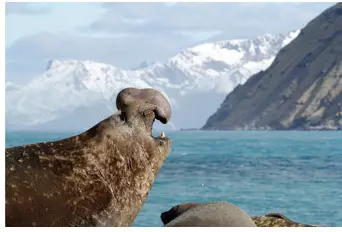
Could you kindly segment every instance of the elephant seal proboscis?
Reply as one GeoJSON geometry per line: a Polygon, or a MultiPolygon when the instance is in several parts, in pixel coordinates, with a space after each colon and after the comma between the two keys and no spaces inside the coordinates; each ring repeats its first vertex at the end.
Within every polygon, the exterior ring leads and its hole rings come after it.
{"type": "Polygon", "coordinates": [[[139,212],[147,197],[155,178],[170,150],[171,143],[164,133],[158,137],[152,137],[152,128],[154,120],[157,119],[166,124],[171,118],[171,106],[165,97],[159,92],[153,89],[142,89],[128,88],[123,90],[118,94],[116,102],[118,112],[104,120],[88,130],[76,136],[53,142],[47,142],[7,148],[5,152],[6,156],[6,226],[127,226],[131,225],[139,212]]]}
{"type": "Polygon", "coordinates": [[[254,227],[256,226],[248,214],[238,207],[234,205],[227,202],[220,202],[198,203],[186,203],[178,205],[173,207],[168,211],[161,214],[161,219],[166,227],[254,227]]]}

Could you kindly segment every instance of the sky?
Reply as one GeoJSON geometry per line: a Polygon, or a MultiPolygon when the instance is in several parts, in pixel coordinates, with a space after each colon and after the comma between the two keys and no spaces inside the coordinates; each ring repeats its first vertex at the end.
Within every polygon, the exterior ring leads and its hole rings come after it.
{"type": "Polygon", "coordinates": [[[268,33],[272,34],[283,33],[304,27],[308,22],[335,3],[171,3],[26,3],[14,3],[6,3],[5,30],[6,56],[6,81],[11,81],[21,84],[26,83],[44,70],[49,60],[54,59],[71,59],[90,60],[107,63],[122,68],[134,68],[144,61],[164,61],[173,56],[185,48],[209,41],[250,38],[268,33]]]}

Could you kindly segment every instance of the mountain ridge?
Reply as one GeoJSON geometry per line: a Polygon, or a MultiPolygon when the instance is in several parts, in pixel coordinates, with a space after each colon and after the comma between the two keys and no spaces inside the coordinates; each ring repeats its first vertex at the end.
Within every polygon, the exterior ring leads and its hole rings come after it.
{"type": "MultiPolygon", "coordinates": [[[[300,30],[274,36],[269,35],[259,36],[253,39],[220,41],[212,43],[206,43],[190,48],[185,49],[165,62],[143,63],[142,68],[130,69],[121,69],[112,65],[89,61],[67,60],[52,60],[48,62],[46,72],[30,81],[27,85],[21,86],[11,83],[6,83],[6,125],[17,127],[21,125],[28,127],[43,127],[49,123],[66,120],[70,117],[77,118],[71,115],[79,108],[89,107],[79,117],[83,114],[93,114],[91,109],[100,104],[104,109],[97,109],[98,116],[94,115],[91,119],[97,121],[115,112],[115,98],[117,93],[125,87],[154,88],[163,92],[168,98],[174,110],[172,122],[173,128],[198,127],[203,124],[205,119],[217,108],[225,95],[235,88],[236,84],[243,84],[253,74],[268,67],[272,62],[277,51],[297,36],[300,30]],[[212,103],[204,109],[201,102],[209,99],[212,103]],[[184,113],[193,119],[186,123],[183,117],[184,113]]],[[[85,128],[91,126],[90,122],[75,126],[85,128]]]]}
{"type": "Polygon", "coordinates": [[[243,85],[237,86],[234,91],[228,94],[218,110],[209,117],[202,129],[207,130],[340,130],[342,126],[342,28],[342,3],[339,3],[325,11],[307,24],[293,41],[281,49],[272,64],[269,68],[254,75],[243,85]]]}

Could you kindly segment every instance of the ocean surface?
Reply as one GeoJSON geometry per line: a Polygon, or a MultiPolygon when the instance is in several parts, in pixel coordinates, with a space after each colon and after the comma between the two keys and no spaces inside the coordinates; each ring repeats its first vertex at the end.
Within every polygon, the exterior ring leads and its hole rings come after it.
{"type": "MultiPolygon", "coordinates": [[[[165,162],[156,179],[147,200],[133,226],[162,226],[160,214],[175,205],[185,202],[227,201],[239,206],[252,216],[261,215],[273,212],[279,212],[300,223],[315,224],[326,226],[342,226],[342,132],[224,132],[207,132],[186,131],[182,132],[166,132],[167,136],[172,139],[172,150],[165,162]]],[[[57,140],[77,133],[6,132],[6,147],[36,142],[57,140]]]]}

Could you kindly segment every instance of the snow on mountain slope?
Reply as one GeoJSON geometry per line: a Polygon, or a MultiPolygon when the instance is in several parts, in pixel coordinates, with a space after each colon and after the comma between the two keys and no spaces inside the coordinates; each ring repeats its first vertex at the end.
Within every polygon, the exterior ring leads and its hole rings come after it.
{"type": "MultiPolygon", "coordinates": [[[[242,84],[252,75],[267,68],[272,62],[277,52],[291,41],[298,35],[300,31],[295,31],[287,34],[260,36],[250,40],[234,40],[203,44],[184,50],[164,63],[156,62],[150,64],[146,63],[137,69],[125,70],[110,65],[88,61],[80,61],[72,60],[60,61],[56,60],[49,62],[46,72],[35,78],[25,86],[18,86],[13,83],[6,83],[6,121],[7,125],[42,127],[48,123],[59,122],[65,118],[81,118],[86,116],[77,115],[80,109],[92,109],[96,106],[103,105],[105,109],[101,116],[113,113],[115,109],[115,97],[120,90],[127,87],[150,88],[155,88],[163,92],[168,98],[173,108],[173,115],[171,123],[175,127],[200,127],[206,119],[219,105],[227,93],[233,90],[237,84],[242,84]],[[193,118],[190,120],[185,120],[184,115],[193,118]],[[204,106],[205,100],[208,104],[204,106]]],[[[74,123],[79,127],[88,127],[93,125],[82,125],[81,120],[74,123]]],[[[89,114],[85,110],[82,114],[89,114]]],[[[98,121],[102,119],[94,117],[98,121]]]]}

